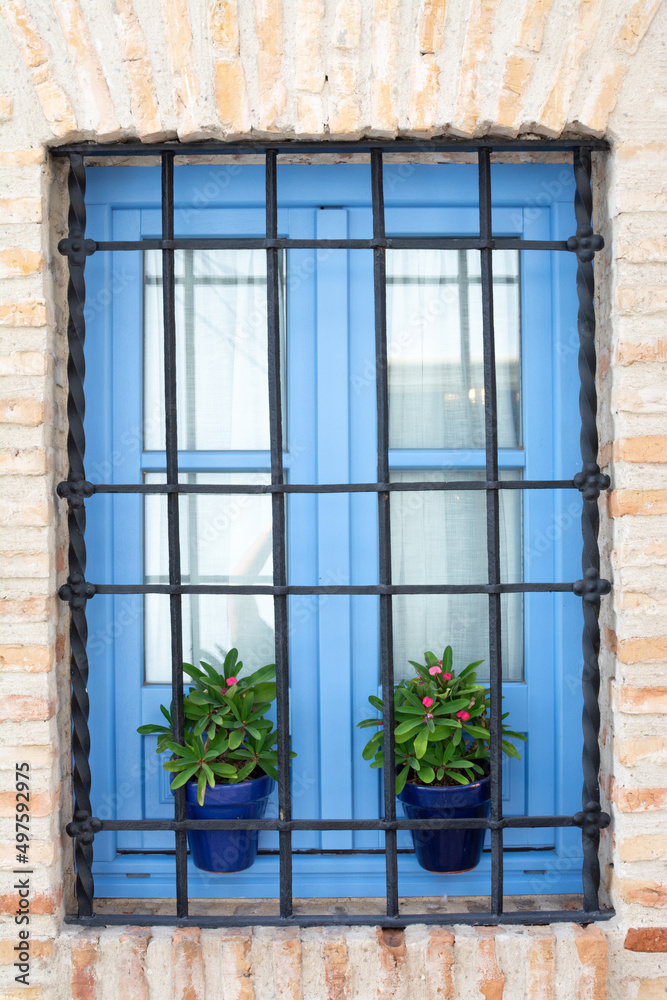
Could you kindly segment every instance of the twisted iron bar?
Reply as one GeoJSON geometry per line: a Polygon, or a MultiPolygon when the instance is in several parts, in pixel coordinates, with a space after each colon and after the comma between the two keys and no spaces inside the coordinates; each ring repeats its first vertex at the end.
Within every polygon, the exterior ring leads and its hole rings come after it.
{"type": "Polygon", "coordinates": [[[599,489],[609,486],[608,478],[602,476],[597,464],[598,438],[596,419],[597,414],[594,285],[593,257],[596,251],[603,247],[603,239],[592,231],[591,153],[588,149],[576,148],[574,154],[576,236],[570,238],[567,245],[576,253],[578,262],[576,284],[579,305],[577,322],[579,339],[578,365],[580,380],[579,404],[581,419],[580,441],[582,468],[578,485],[582,492],[582,581],[574,589],[582,598],[584,623],[582,639],[583,657],[582,686],[584,706],[582,716],[583,740],[582,765],[584,781],[582,795],[583,812],[576,815],[581,819],[583,854],[582,874],[584,909],[597,912],[600,871],[598,853],[601,827],[608,825],[609,817],[601,812],[599,779],[600,753],[598,738],[600,724],[599,697],[600,677],[598,658],[600,645],[599,616],[601,596],[610,591],[610,583],[599,578],[600,560],[598,541],[599,519],[598,501],[599,489]]]}
{"type": "Polygon", "coordinates": [[[84,426],[85,404],[84,386],[85,370],[84,348],[85,334],[84,306],[85,302],[84,266],[86,256],[94,251],[94,243],[84,238],[86,220],[85,197],[85,169],[82,155],[71,155],[69,163],[68,186],[69,201],[68,238],[59,242],[59,252],[68,257],[69,278],[67,295],[68,303],[68,396],[67,405],[68,425],[67,448],[69,466],[68,481],[71,489],[58,491],[68,497],[69,567],[68,583],[59,590],[59,597],[70,604],[71,688],[74,821],[68,828],[68,833],[75,838],[76,886],[79,916],[92,916],[94,887],[92,873],[94,827],[90,827],[91,807],[90,797],[91,779],[89,760],[90,752],[88,680],[86,601],[94,592],[94,588],[85,582],[86,558],[85,534],[86,516],[84,498],[87,494],[84,467],[85,441],[84,426]]]}

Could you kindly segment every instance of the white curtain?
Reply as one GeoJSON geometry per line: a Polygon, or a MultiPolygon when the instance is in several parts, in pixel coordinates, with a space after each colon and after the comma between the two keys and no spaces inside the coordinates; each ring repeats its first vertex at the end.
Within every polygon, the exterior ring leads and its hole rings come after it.
{"type": "MultiPolygon", "coordinates": [[[[180,450],[266,450],[270,449],[268,406],[266,292],[266,254],[260,250],[214,251],[176,251],[176,286],[178,433],[180,450]]],[[[145,298],[144,437],[146,450],[165,449],[162,296],[161,263],[158,250],[146,252],[145,298]]]]}
{"type": "MultiPolygon", "coordinates": [[[[387,298],[389,385],[390,447],[404,449],[484,449],[484,392],[480,261],[477,251],[395,250],[387,252],[387,298]]],[[[521,447],[520,406],[520,331],[518,255],[514,250],[494,252],[494,300],[498,427],[499,447],[521,447]]]]}
{"type": "MultiPolygon", "coordinates": [[[[486,528],[486,499],[484,490],[392,492],[391,498],[392,563],[393,581],[398,584],[466,584],[485,583],[488,579],[486,528]]],[[[456,670],[474,660],[485,659],[480,676],[488,676],[488,596],[475,595],[396,595],[393,600],[394,660],[397,679],[413,675],[408,660],[421,660],[425,648],[441,654],[446,645],[452,645],[456,670]]],[[[518,582],[522,579],[521,550],[521,492],[513,490],[500,492],[500,545],[502,582],[518,582]]],[[[519,680],[523,677],[522,594],[510,594],[501,598],[501,626],[503,674],[507,680],[519,680]]],[[[391,480],[395,482],[421,481],[426,482],[484,480],[484,473],[467,470],[436,471],[412,469],[392,471],[391,480]]],[[[520,478],[520,470],[505,470],[500,478],[520,478]]]]}
{"type": "MultiPolygon", "coordinates": [[[[390,448],[420,451],[427,467],[396,469],[392,474],[393,482],[484,479],[484,391],[480,261],[477,251],[399,250],[387,252],[387,303],[389,379],[390,448]],[[474,469],[455,469],[456,459],[428,462],[428,450],[479,450],[474,469]]],[[[483,491],[409,492],[391,494],[393,582],[405,584],[449,584],[482,583],[488,580],[485,495],[483,491]]],[[[484,595],[397,596],[393,601],[395,667],[397,678],[411,674],[407,659],[419,659],[427,648],[438,652],[451,643],[457,669],[477,658],[487,660],[481,674],[488,669],[488,598],[484,595]]],[[[494,304],[499,447],[521,448],[519,261],[516,251],[494,252],[494,304]]],[[[522,579],[521,536],[521,493],[500,491],[501,576],[503,582],[516,582],[522,579]]],[[[502,601],[502,644],[504,677],[519,680],[523,673],[522,595],[504,595],[502,601]]],[[[501,477],[520,478],[520,470],[507,470],[501,477]]]]}
{"type": "MultiPolygon", "coordinates": [[[[179,451],[219,452],[269,450],[266,299],[266,255],[262,250],[214,251],[176,251],[176,286],[178,439],[179,451]]],[[[183,583],[220,584],[272,584],[271,503],[269,496],[189,494],[179,499],[183,583]]],[[[190,662],[236,645],[248,669],[274,660],[273,612],[272,599],[264,596],[185,595],[182,602],[184,659],[190,662]]],[[[146,252],[145,286],[144,449],[164,451],[164,388],[161,262],[159,252],[146,252]]],[[[170,625],[168,596],[147,595],[144,606],[146,683],[170,682],[170,625]]],[[[166,498],[158,495],[145,497],[145,581],[168,582],[166,498]]],[[[182,483],[269,483],[268,472],[181,472],[182,483]]],[[[146,474],[145,482],[165,482],[163,473],[146,474]]]]}

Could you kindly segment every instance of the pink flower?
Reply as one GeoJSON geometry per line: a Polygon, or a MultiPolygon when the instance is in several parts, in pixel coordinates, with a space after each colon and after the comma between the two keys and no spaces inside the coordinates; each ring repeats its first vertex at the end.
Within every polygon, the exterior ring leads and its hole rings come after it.
{"type": "Polygon", "coordinates": [[[429,674],[433,676],[437,675],[442,673],[442,670],[440,666],[433,666],[429,668],[429,674]]]}
{"type": "Polygon", "coordinates": [[[237,678],[233,676],[229,678],[228,678],[226,683],[231,687],[237,683],[237,678]]]}
{"type": "Polygon", "coordinates": [[[434,700],[431,698],[427,696],[426,696],[422,699],[422,703],[426,708],[430,708],[434,704],[434,700]]]}
{"type": "Polygon", "coordinates": [[[443,661],[441,660],[437,660],[437,664],[440,666],[442,666],[443,661]]]}
{"type": "Polygon", "coordinates": [[[463,721],[467,721],[470,717],[468,712],[462,710],[456,713],[458,718],[459,718],[463,721]]]}
{"type": "Polygon", "coordinates": [[[451,673],[443,673],[443,679],[448,681],[451,680],[452,676],[451,673]]]}

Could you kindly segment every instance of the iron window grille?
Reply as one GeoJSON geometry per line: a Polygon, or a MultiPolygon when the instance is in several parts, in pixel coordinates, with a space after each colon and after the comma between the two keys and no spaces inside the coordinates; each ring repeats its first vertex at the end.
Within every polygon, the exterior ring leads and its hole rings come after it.
{"type": "Polygon", "coordinates": [[[75,145],[53,149],[54,156],[68,157],[69,231],[57,249],[68,258],[68,479],[57,486],[57,494],[68,502],[69,576],[58,594],[70,607],[73,815],[66,832],[74,839],[78,914],[65,917],[68,922],[96,925],[126,924],[126,914],[94,914],[93,841],[99,830],[172,831],[175,837],[176,909],[175,915],[131,915],[133,924],[172,924],[200,926],[370,924],[399,927],[409,924],[542,924],[561,921],[587,922],[611,918],[613,911],[599,907],[599,833],[611,820],[600,808],[599,765],[599,613],[601,596],[610,592],[610,582],[600,578],[598,497],[611,484],[596,462],[598,449],[593,258],[604,242],[592,229],[591,152],[608,148],[602,141],[481,141],[469,142],[249,143],[245,144],[75,145]],[[381,677],[387,758],[393,760],[393,717],[392,596],[398,594],[487,594],[489,607],[491,803],[489,819],[397,819],[392,769],[383,772],[384,817],[375,819],[293,819],[291,809],[289,743],[288,595],[365,594],[379,597],[381,677]],[[91,814],[91,791],[86,604],[96,594],[150,594],[170,595],[173,740],[183,740],[182,594],[270,594],[274,603],[277,704],[279,818],[244,820],[186,820],[184,787],[175,791],[173,820],[100,820],[91,814]],[[390,482],[389,465],[386,287],[386,249],[477,249],[481,262],[486,481],[442,482],[390,482]],[[292,249],[372,249],[374,266],[377,433],[377,483],[298,485],[283,482],[279,284],[281,251],[292,249]],[[175,250],[184,249],[262,249],[266,251],[271,483],[263,485],[179,483],[176,378],[175,250]],[[582,468],[571,480],[500,480],[498,461],[492,262],[494,249],[573,252],[577,259],[578,321],[582,468]],[[163,281],[166,466],[165,484],[92,484],[86,480],[84,424],[85,260],[92,253],[160,249],[163,281]],[[531,592],[572,592],[583,600],[583,809],[574,815],[505,817],[502,810],[501,693],[501,594],[531,592]],[[395,585],[391,573],[390,494],[397,490],[472,490],[485,490],[488,581],[473,585],[395,585]],[[378,504],[379,584],[370,586],[292,586],[287,583],[285,540],[285,496],[289,493],[349,493],[376,492],[378,504]],[[181,580],[178,495],[187,493],[270,494],[272,505],[273,585],[184,585],[181,580]],[[294,239],[278,237],[277,159],[280,154],[306,153],[313,156],[330,152],[370,154],[373,228],[371,239],[294,239]],[[382,154],[400,151],[476,154],[479,180],[479,235],[461,238],[438,236],[388,238],[385,233],[382,154]],[[386,913],[363,915],[293,913],[291,837],[294,830],[373,830],[385,833],[386,913]],[[188,915],[187,830],[276,830],[279,835],[279,915],[188,915]],[[472,913],[399,913],[397,830],[489,829],[491,837],[491,909],[472,913]],[[557,490],[574,488],[582,493],[582,580],[556,583],[500,583],[499,490],[557,490]],[[261,238],[180,238],[174,234],[174,158],[178,155],[215,157],[243,153],[264,155],[267,233],[261,238]],[[167,495],[169,583],[126,586],[90,583],[86,578],[85,501],[97,492],[167,495]],[[572,153],[576,231],[566,242],[494,237],[491,210],[491,153],[528,151],[572,153]],[[503,912],[503,832],[508,828],[580,827],[583,849],[581,910],[503,912]],[[85,157],[161,156],[162,238],[137,241],[97,241],[86,237],[85,157]]]}

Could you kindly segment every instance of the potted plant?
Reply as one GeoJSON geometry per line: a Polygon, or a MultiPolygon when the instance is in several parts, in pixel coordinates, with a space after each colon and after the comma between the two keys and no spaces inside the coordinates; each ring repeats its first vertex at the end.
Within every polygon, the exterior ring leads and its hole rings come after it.
{"type": "MultiPolygon", "coordinates": [[[[232,648],[217,667],[200,660],[201,670],[188,663],[183,664],[184,673],[192,678],[193,685],[183,699],[185,726],[183,744],[176,743],[173,738],[171,711],[161,706],[167,725],[143,725],[137,731],[142,735],[158,735],[157,752],[171,751],[171,758],[163,763],[165,770],[176,773],[170,785],[173,790],[185,785],[187,819],[239,819],[262,818],[278,775],[276,770],[277,752],[275,748],[277,734],[266,715],[276,694],[274,664],[267,665],[244,678],[237,649],[232,648]]],[[[258,830],[190,830],[187,835],[193,863],[202,870],[219,873],[237,872],[249,868],[256,858],[258,830]]]]}
{"type": "MultiPolygon", "coordinates": [[[[395,684],[394,693],[396,793],[409,819],[486,817],[490,812],[490,725],[489,721],[490,689],[476,682],[476,670],[483,661],[470,663],[457,674],[454,670],[452,648],[448,646],[439,660],[430,650],[425,653],[425,664],[409,661],[416,671],[415,678],[395,684]]],[[[451,873],[473,870],[480,862],[485,831],[481,829],[411,830],[417,862],[427,871],[451,873]]],[[[384,767],[383,731],[379,728],[364,748],[363,755],[375,769],[384,767]]],[[[502,749],[506,755],[521,759],[510,739],[525,740],[525,735],[507,729],[504,724],[507,713],[503,714],[502,749]]],[[[361,728],[382,726],[382,700],[370,695],[369,703],[380,712],[380,717],[364,720],[357,725],[361,728]]]]}

